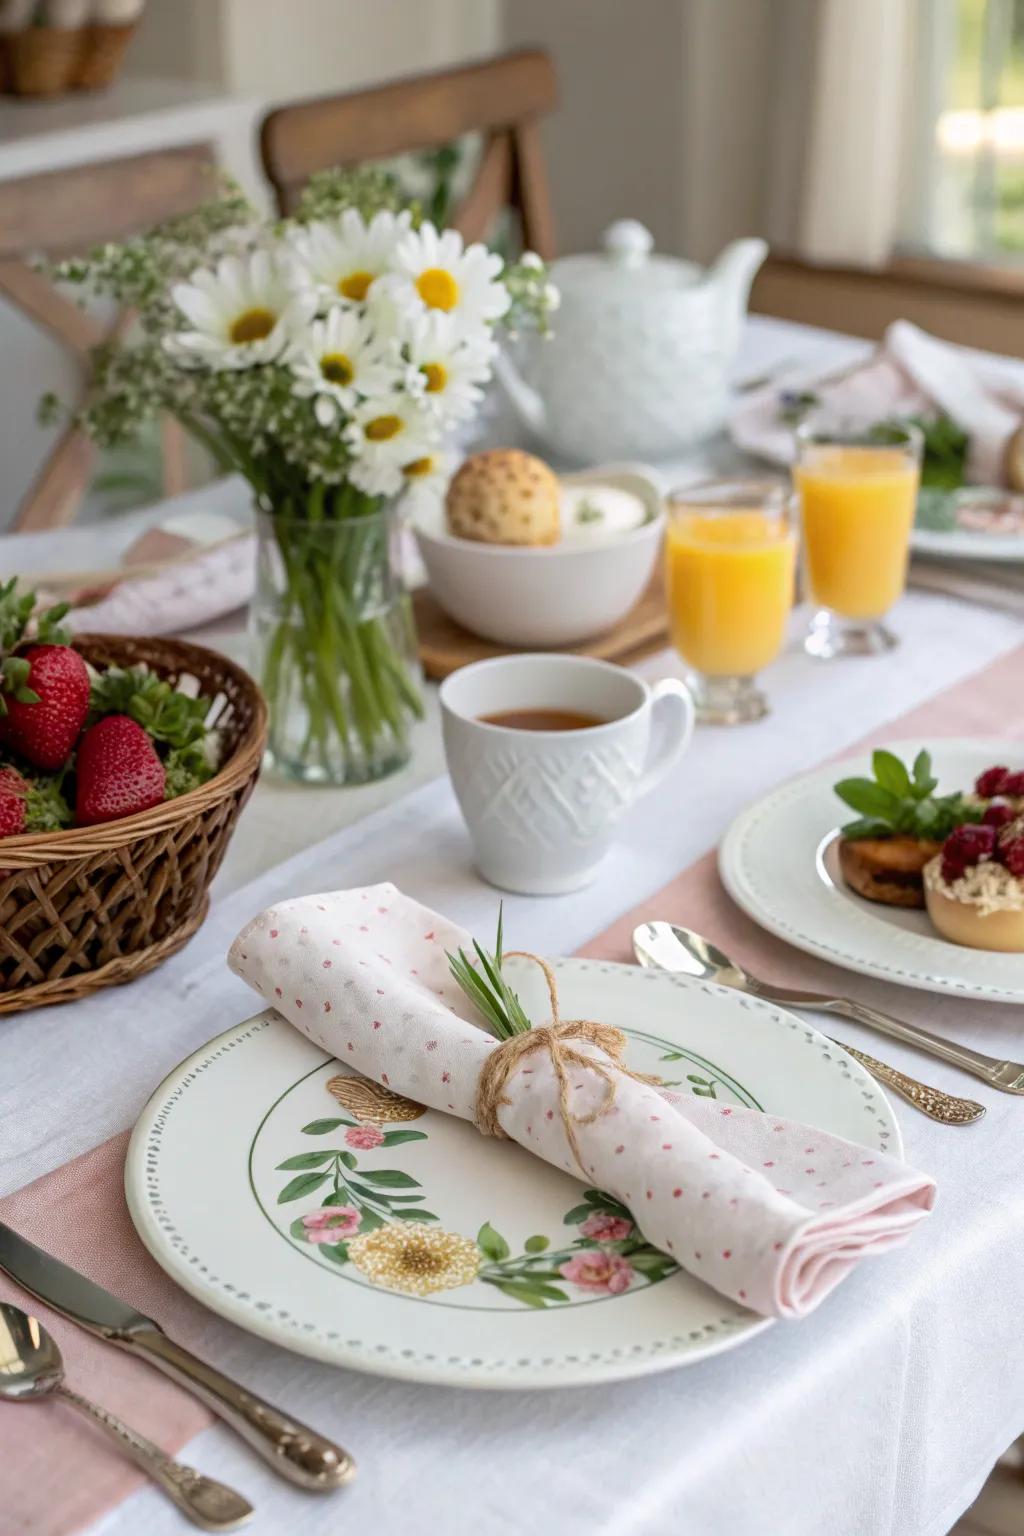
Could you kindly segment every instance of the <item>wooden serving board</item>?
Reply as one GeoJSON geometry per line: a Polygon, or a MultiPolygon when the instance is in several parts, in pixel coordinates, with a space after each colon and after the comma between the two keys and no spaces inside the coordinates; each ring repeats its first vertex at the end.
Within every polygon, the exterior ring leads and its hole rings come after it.
{"type": "MultiPolygon", "coordinates": [[[[440,680],[466,664],[528,649],[498,644],[472,634],[460,626],[443,611],[427,587],[414,593],[413,602],[418,631],[420,656],[427,677],[440,680]]],[[[560,648],[564,653],[618,662],[635,661],[664,647],[668,639],[668,618],[662,574],[659,569],[642,598],[616,628],[581,645],[560,648]]]]}

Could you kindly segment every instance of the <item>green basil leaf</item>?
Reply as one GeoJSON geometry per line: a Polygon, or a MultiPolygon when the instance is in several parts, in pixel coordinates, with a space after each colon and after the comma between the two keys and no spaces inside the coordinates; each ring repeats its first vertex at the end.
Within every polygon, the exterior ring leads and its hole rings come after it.
{"type": "Polygon", "coordinates": [[[900,797],[906,796],[910,792],[911,784],[910,776],[903,762],[892,753],[884,749],[876,749],[872,757],[872,768],[877,781],[883,788],[900,797]]]}
{"type": "Polygon", "coordinates": [[[875,782],[864,778],[850,778],[838,782],[834,787],[837,796],[861,815],[877,818],[890,822],[899,814],[901,803],[899,797],[875,782]]]}

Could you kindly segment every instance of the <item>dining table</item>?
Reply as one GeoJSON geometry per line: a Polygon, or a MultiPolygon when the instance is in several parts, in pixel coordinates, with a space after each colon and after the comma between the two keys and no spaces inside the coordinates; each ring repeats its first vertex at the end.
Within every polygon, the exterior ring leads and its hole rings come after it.
{"type": "MultiPolygon", "coordinates": [[[[394,1380],[323,1364],[259,1339],[182,1295],[171,1328],[189,1347],[353,1451],[361,1470],[352,1485],[327,1497],[306,1494],[283,1482],[179,1389],[163,1384],[147,1403],[148,1369],[91,1340],[76,1381],[112,1409],[132,1405],[151,1438],[211,1476],[242,1490],[257,1508],[254,1532],[320,1536],[346,1529],[391,1536],[410,1530],[512,1536],[537,1527],[566,1536],[942,1536],[973,1501],[996,1460],[1024,1430],[1024,1104],[858,1025],[843,1023],[843,1039],[936,1086],[982,1100],[988,1113],[972,1127],[939,1126],[896,1100],[907,1161],[938,1180],[937,1208],[907,1246],[859,1269],[809,1318],[778,1323],[726,1354],[638,1379],[573,1388],[486,1392],[394,1380]]],[[[478,876],[444,763],[436,691],[431,685],[410,766],[387,780],[357,788],[306,787],[264,772],[217,875],[208,919],[183,951],[132,984],[0,1020],[0,1219],[52,1237],[128,1300],[145,1299],[151,1262],[131,1230],[119,1181],[126,1136],[158,1082],[209,1038],[259,1010],[259,1000],[224,962],[231,941],[249,919],[282,898],[388,881],[478,935],[492,934],[499,895],[478,876]]],[[[570,896],[504,896],[504,927],[519,949],[631,959],[627,937],[639,920],[683,917],[749,952],[765,942],[717,885],[713,852],[735,815],[783,780],[869,745],[971,736],[1024,741],[1024,623],[1012,610],[911,587],[890,617],[901,644],[892,654],[820,662],[802,650],[808,610],[794,610],[787,647],[761,678],[772,712],[754,725],[700,729],[688,754],[656,792],[633,808],[596,883],[570,896]]],[[[35,1413],[37,1450],[27,1463],[0,1455],[0,1531],[5,1536],[173,1536],[181,1518],[140,1475],[85,1439],[76,1446],[90,1472],[66,1488],[48,1443],[90,1431],[57,1421],[64,1409],[0,1405],[0,1445],[15,1415],[35,1413]]],[[[775,961],[794,980],[811,977],[988,1052],[1024,1059],[1024,1008],[923,993],[842,971],[771,940],[775,961]]],[[[174,500],[83,528],[0,537],[0,578],[111,564],[140,531],[190,507],[247,517],[245,488],[228,479],[174,500]]],[[[738,387],[796,358],[838,367],[867,353],[869,342],[752,315],[734,368],[738,387]]],[[[657,470],[678,483],[743,467],[725,435],[657,470]]],[[[245,615],[222,617],[187,636],[246,660],[245,615]]],[[[681,660],[667,648],[634,664],[647,680],[683,676],[681,660]]],[[[52,1326],[65,1355],[75,1350],[77,1329],[59,1318],[52,1326]]],[[[18,1297],[0,1275],[0,1300],[18,1297]]]]}

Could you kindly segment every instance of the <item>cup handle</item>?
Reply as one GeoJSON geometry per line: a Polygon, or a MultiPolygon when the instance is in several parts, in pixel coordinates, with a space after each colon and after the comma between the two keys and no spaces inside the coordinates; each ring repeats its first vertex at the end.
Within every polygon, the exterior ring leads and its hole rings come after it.
{"type": "Polygon", "coordinates": [[[662,780],[686,751],[692,738],[695,722],[695,707],[691,693],[683,683],[675,679],[662,679],[652,689],[652,717],[667,713],[675,718],[668,720],[663,742],[645,768],[638,785],[637,797],[645,795],[662,780]]]}

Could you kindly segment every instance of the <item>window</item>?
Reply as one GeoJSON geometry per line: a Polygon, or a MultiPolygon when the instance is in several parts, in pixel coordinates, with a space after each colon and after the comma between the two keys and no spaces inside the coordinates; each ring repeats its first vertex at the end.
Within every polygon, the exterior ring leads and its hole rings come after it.
{"type": "Polygon", "coordinates": [[[919,53],[921,77],[916,95],[916,122],[910,133],[916,143],[907,198],[906,244],[946,257],[1024,266],[1024,0],[920,0],[922,35],[919,53]]]}

